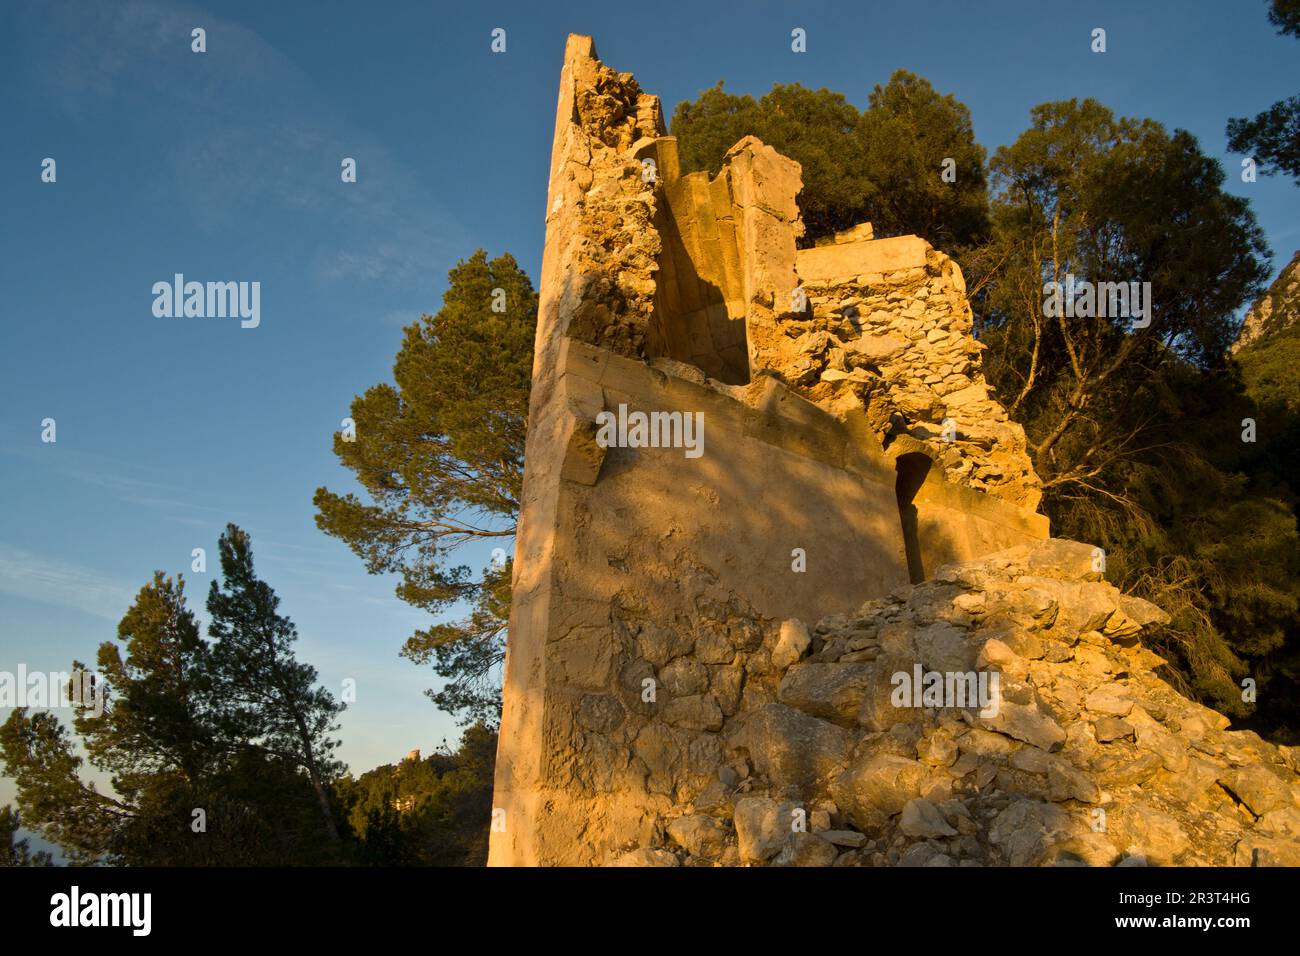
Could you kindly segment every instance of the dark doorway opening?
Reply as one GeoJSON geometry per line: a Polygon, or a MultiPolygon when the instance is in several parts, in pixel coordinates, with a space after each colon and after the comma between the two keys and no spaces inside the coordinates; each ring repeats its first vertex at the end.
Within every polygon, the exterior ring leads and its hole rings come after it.
{"type": "Polygon", "coordinates": [[[932,465],[931,459],[924,454],[912,452],[901,455],[896,461],[896,490],[910,583],[915,584],[925,581],[926,575],[919,536],[918,510],[913,502],[915,496],[924,483],[932,465]]]}

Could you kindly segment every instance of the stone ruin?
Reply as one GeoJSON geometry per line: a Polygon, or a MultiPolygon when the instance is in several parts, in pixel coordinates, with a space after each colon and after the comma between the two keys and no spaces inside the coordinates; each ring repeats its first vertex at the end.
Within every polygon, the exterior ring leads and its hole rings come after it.
{"type": "Polygon", "coordinates": [[[598,60],[590,37],[570,36],[562,72],[551,165],[523,495],[518,529],[489,864],[496,865],[692,864],[931,865],[1152,862],[1295,862],[1300,822],[1295,753],[1226,729],[1227,718],[1180,698],[1152,673],[1162,662],[1137,639],[1163,612],[1104,583],[1091,547],[1051,539],[1023,432],[991,394],[959,265],[915,236],[875,239],[868,223],[801,250],[800,166],[751,136],[734,145],[717,175],[683,174],[657,98],[598,60]],[[1000,677],[996,711],[927,700],[898,707],[896,676],[914,671],[1000,677]],[[705,441],[698,457],[671,446],[667,425],[648,442],[600,440],[602,415],[700,415],[705,441]]]}

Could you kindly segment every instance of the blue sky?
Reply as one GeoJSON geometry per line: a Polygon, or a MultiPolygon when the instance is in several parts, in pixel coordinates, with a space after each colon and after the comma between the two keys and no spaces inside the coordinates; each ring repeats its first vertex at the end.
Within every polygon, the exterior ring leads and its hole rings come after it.
{"type": "MultiPolygon", "coordinates": [[[[1225,153],[1224,123],[1300,91],[1300,41],[1275,35],[1261,0],[1129,2],[950,2],[566,4],[563,13],[540,3],[134,2],[5,4],[0,16],[0,310],[0,669],[64,669],[75,656],[90,661],[153,569],[185,573],[198,611],[212,576],[189,574],[191,549],[204,546],[212,560],[223,523],[234,520],[251,533],[259,569],[300,629],[299,653],[336,693],[345,678],[357,680],[358,700],[343,717],[341,755],[357,773],[459,734],[422,694],[434,676],[397,656],[404,638],[429,619],[392,596],[394,580],[372,577],[343,545],[315,530],[311,497],[315,487],[351,488],[329,445],[353,395],[388,377],[404,324],[438,307],[448,268],[478,247],[513,253],[532,276],[538,272],[558,74],[567,32],[592,33],[602,58],[663,98],[666,111],[722,78],[730,91],[762,94],[776,81],[842,90],[857,106],[898,67],[921,74],[971,107],[977,137],[990,151],[1021,133],[1034,103],[1092,95],[1119,112],[1190,130],[1228,169],[1230,191],[1249,196],[1273,248],[1275,273],[1300,245],[1300,190],[1282,178],[1241,184],[1238,157],[1225,153]],[[151,286],[179,272],[192,279],[260,281],[262,325],[243,330],[235,320],[155,319],[151,286]],[[358,183],[340,182],[342,157],[358,160],[358,183]],[[1107,29],[1108,52],[1090,53],[1090,30],[1107,29]],[[791,28],[807,30],[808,53],[790,52],[791,28]],[[507,53],[489,52],[492,28],[507,29],[507,53]],[[42,158],[56,158],[58,183],[40,182],[42,158]],[[57,444],[40,442],[42,418],[57,420],[57,444]],[[192,28],[207,29],[207,53],[190,52],[192,28]]],[[[0,778],[0,803],[13,799],[12,782],[0,778]]]]}

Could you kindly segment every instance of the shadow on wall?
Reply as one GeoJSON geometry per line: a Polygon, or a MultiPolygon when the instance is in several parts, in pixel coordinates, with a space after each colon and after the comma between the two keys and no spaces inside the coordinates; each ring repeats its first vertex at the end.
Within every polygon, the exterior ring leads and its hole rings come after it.
{"type": "Polygon", "coordinates": [[[696,366],[711,378],[729,385],[745,385],[750,382],[749,353],[743,304],[744,290],[739,272],[741,257],[730,219],[718,219],[710,199],[708,174],[695,173],[664,185],[654,223],[661,240],[653,317],[647,338],[647,357],[665,357],[696,366]]]}

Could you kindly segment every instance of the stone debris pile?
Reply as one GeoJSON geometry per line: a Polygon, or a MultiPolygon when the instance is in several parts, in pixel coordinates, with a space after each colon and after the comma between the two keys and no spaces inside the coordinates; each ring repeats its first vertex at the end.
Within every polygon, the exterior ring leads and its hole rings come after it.
{"type": "Polygon", "coordinates": [[[645,846],[623,848],[610,861],[616,865],[940,866],[1137,865],[1300,865],[1300,751],[1267,743],[1251,731],[1229,731],[1227,717],[1184,698],[1154,673],[1163,661],[1142,644],[1142,630],[1168,622],[1157,607],[1118,591],[1093,570],[1093,548],[1053,538],[940,569],[933,580],[866,603],[856,614],[826,617],[809,630],[795,620],[767,630],[763,646],[746,661],[743,711],[726,726],[723,760],[714,780],[691,800],[662,814],[645,846]],[[967,706],[925,706],[929,698],[898,705],[918,666],[927,675],[998,675],[995,699],[966,700],[967,706]]]}

